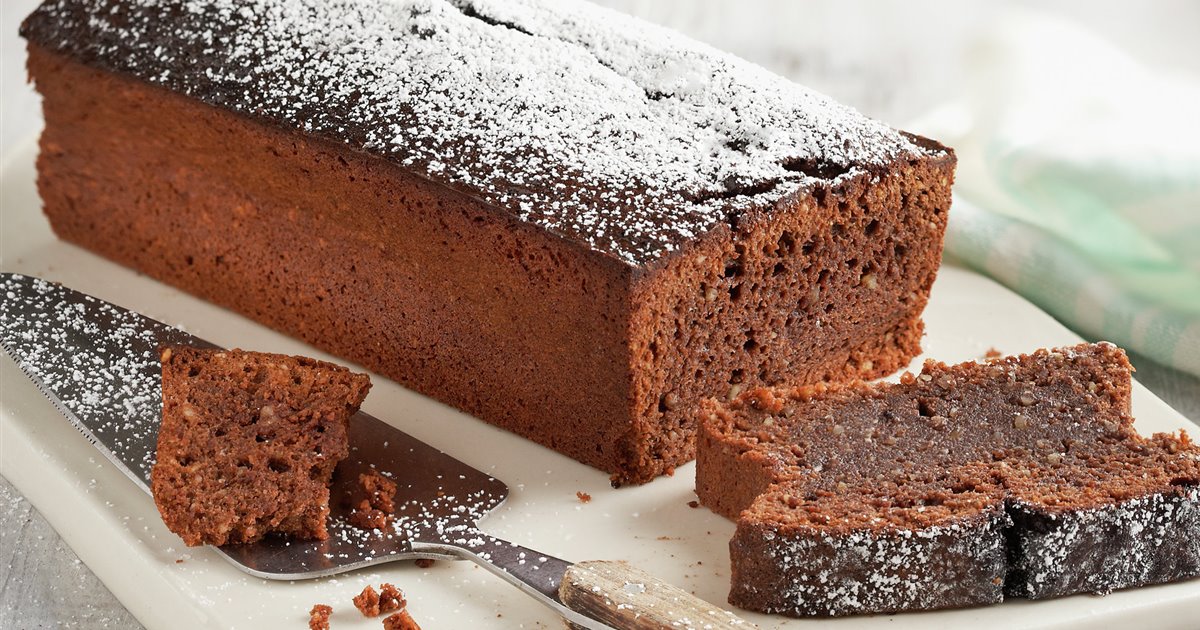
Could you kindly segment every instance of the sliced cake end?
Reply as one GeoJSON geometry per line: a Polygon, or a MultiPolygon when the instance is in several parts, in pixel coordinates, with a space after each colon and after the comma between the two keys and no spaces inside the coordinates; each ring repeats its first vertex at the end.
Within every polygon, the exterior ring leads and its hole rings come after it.
{"type": "Polygon", "coordinates": [[[173,346],[162,350],[163,416],[152,480],[153,497],[168,528],[190,545],[254,542],[273,532],[301,539],[325,539],[329,506],[329,484],[336,464],[348,455],[348,422],[370,389],[369,377],[336,365],[308,358],[235,350],[207,350],[173,346]]]}

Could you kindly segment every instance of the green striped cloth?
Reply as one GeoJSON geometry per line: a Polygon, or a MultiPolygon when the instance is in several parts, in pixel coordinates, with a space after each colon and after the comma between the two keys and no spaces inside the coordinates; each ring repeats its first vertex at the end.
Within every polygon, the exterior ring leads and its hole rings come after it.
{"type": "Polygon", "coordinates": [[[959,167],[946,241],[946,260],[979,270],[1017,291],[1087,338],[1108,340],[1170,366],[1200,375],[1200,83],[1192,78],[1166,77],[1139,66],[1110,46],[1066,23],[1026,15],[1002,21],[971,57],[974,78],[963,101],[943,108],[915,124],[916,129],[945,141],[958,151],[959,167]]]}

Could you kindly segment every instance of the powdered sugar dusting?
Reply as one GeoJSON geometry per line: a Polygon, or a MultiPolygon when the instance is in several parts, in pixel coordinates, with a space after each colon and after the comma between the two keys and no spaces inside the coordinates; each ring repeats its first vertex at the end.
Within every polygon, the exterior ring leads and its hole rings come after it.
{"type": "Polygon", "coordinates": [[[1080,591],[1103,594],[1128,587],[1160,582],[1175,567],[1200,573],[1200,487],[1190,485],[1173,494],[1153,494],[1094,509],[1053,511],[1019,504],[1010,508],[1016,519],[1027,525],[1016,530],[1013,542],[1015,563],[1009,580],[1009,592],[1014,595],[1039,598],[1080,591]]]}
{"type": "Polygon", "coordinates": [[[40,279],[4,273],[0,279],[0,340],[7,352],[89,439],[115,456],[130,477],[147,490],[154,458],[161,410],[161,372],[158,355],[159,345],[193,339],[187,334],[146,317],[40,279]]]}
{"type": "Polygon", "coordinates": [[[770,529],[741,523],[733,542],[734,576],[755,570],[768,558],[777,577],[766,586],[760,578],[733,581],[733,601],[770,601],[765,613],[840,615],[938,608],[950,601],[978,604],[997,603],[1008,597],[1047,598],[1082,592],[1098,594],[1200,574],[1200,488],[1192,486],[1175,493],[1157,493],[1095,508],[1055,509],[1008,500],[988,517],[909,530],[891,528],[837,532],[814,528],[780,534],[770,529]]]}
{"type": "Polygon", "coordinates": [[[392,160],[433,181],[450,186],[534,224],[632,264],[651,262],[699,235],[746,212],[771,206],[802,190],[884,167],[896,159],[926,152],[886,126],[749,63],[645,22],[581,2],[538,0],[50,0],[25,24],[26,37],[92,64],[127,73],[216,105],[334,140],[392,160]]]}
{"type": "MultiPolygon", "coordinates": [[[[776,604],[764,612],[792,614],[814,611],[833,616],[869,612],[884,612],[937,607],[943,602],[947,583],[955,589],[971,592],[970,599],[977,603],[999,603],[1004,597],[1005,544],[998,528],[1007,521],[1002,512],[985,518],[911,530],[897,529],[872,531],[861,530],[838,534],[814,529],[803,534],[779,535],[769,530],[740,528],[733,545],[760,548],[762,554],[778,566],[783,579],[778,590],[767,597],[776,604]]],[[[732,600],[756,599],[760,585],[750,581],[734,581],[732,600]]],[[[736,576],[739,556],[734,554],[736,576]]]]}

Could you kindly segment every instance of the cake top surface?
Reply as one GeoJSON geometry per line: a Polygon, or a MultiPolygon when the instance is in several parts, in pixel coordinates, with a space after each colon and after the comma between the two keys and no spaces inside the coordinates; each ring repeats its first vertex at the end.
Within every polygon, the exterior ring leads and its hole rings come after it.
{"type": "Polygon", "coordinates": [[[48,0],[24,23],[23,34],[33,42],[97,67],[130,75],[214,105],[365,150],[502,209],[525,221],[633,265],[651,263],[700,235],[750,210],[771,207],[804,189],[883,168],[898,158],[929,154],[891,128],[768,71],[666,29],[583,2],[542,0],[48,0]]]}

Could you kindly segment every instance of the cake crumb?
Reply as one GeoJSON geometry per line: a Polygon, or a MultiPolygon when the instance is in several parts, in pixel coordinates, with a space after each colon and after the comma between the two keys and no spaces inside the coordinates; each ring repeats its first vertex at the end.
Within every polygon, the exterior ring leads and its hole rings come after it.
{"type": "Polygon", "coordinates": [[[406,610],[401,610],[383,620],[383,626],[385,630],[420,630],[420,627],[406,610]]]}
{"type": "Polygon", "coordinates": [[[993,359],[1002,356],[1002,353],[994,347],[989,347],[987,351],[984,354],[984,358],[989,359],[993,359]]]}
{"type": "Polygon", "coordinates": [[[585,504],[590,502],[592,499],[591,495],[587,493],[581,491],[577,491],[576,494],[577,497],[580,502],[585,504]]]}
{"type": "Polygon", "coordinates": [[[309,626],[310,630],[330,630],[329,619],[332,612],[331,606],[323,604],[316,604],[311,608],[310,615],[309,626]]]}
{"type": "Polygon", "coordinates": [[[687,503],[689,507],[694,509],[699,507],[700,503],[696,500],[692,500],[687,503]]]}
{"type": "Polygon", "coordinates": [[[428,568],[433,566],[435,562],[433,559],[422,558],[414,561],[417,567],[424,568],[428,568]]]}
{"type": "Polygon", "coordinates": [[[380,596],[371,585],[367,585],[359,595],[353,598],[353,602],[356,608],[366,617],[376,617],[381,613],[380,596]]]}
{"type": "Polygon", "coordinates": [[[387,528],[390,523],[390,516],[379,510],[371,508],[368,502],[364,501],[354,508],[349,517],[350,524],[359,529],[364,530],[383,530],[387,528]]]}
{"type": "Polygon", "coordinates": [[[379,603],[379,609],[380,613],[386,613],[398,610],[404,609],[406,605],[406,601],[401,591],[393,585],[389,583],[382,583],[380,586],[379,603]]]}
{"type": "Polygon", "coordinates": [[[383,530],[388,528],[392,521],[392,515],[397,485],[377,471],[373,470],[359,475],[358,495],[349,518],[351,524],[360,529],[369,530],[383,530]]]}
{"type": "Polygon", "coordinates": [[[359,474],[359,482],[361,487],[367,495],[368,500],[372,507],[389,513],[394,511],[394,498],[397,491],[397,484],[373,469],[368,473],[359,474]]]}

